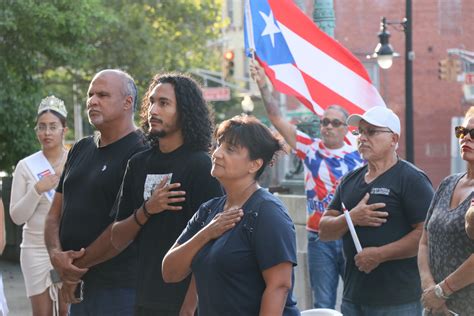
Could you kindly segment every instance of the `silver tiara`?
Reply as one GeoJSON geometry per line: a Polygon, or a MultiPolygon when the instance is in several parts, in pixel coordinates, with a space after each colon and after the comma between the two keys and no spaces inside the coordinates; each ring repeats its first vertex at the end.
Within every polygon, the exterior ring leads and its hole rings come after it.
{"type": "Polygon", "coordinates": [[[51,95],[41,100],[41,101],[38,108],[38,115],[45,111],[50,110],[52,110],[60,114],[65,117],[67,117],[67,111],[65,106],[64,101],[58,98],[53,95],[51,95]]]}

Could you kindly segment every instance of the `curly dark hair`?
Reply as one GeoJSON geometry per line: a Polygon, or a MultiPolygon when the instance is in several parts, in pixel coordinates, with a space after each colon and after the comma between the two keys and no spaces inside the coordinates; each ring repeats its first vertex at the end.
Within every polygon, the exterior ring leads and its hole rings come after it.
{"type": "Polygon", "coordinates": [[[263,163],[261,167],[254,176],[257,181],[265,169],[267,165],[272,165],[280,153],[283,153],[283,142],[277,137],[263,124],[256,118],[252,116],[242,115],[238,115],[230,119],[223,121],[214,132],[214,138],[219,143],[225,142],[233,145],[248,148],[250,160],[262,159],[263,163]]]}
{"type": "MultiPolygon", "coordinates": [[[[155,87],[159,84],[169,83],[173,86],[176,98],[179,124],[182,130],[184,140],[184,144],[193,150],[200,150],[209,151],[211,146],[212,138],[212,133],[214,129],[213,118],[213,114],[203,97],[202,91],[200,85],[192,78],[188,74],[174,73],[156,74],[151,81],[146,93],[142,100],[140,116],[141,120],[141,125],[145,133],[149,135],[148,112],[150,105],[150,95],[155,87]]],[[[154,145],[158,145],[159,139],[150,139],[154,145]]]]}

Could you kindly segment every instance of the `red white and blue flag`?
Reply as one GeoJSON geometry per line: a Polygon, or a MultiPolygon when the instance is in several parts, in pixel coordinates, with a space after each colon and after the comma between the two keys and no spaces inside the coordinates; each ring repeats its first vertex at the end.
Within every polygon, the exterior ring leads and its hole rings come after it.
{"type": "Polygon", "coordinates": [[[303,104],[316,114],[321,115],[327,107],[333,104],[341,105],[351,113],[362,113],[374,106],[386,106],[378,91],[372,84],[367,72],[361,62],[345,48],[318,28],[291,0],[247,0],[245,8],[245,41],[246,53],[250,56],[253,51],[275,88],[280,92],[297,97],[303,104]]]}

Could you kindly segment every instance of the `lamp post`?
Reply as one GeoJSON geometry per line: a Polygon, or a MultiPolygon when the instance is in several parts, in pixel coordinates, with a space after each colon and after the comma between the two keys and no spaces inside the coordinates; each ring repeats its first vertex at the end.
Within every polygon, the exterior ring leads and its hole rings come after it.
{"type": "Polygon", "coordinates": [[[254,108],[254,104],[250,96],[249,95],[245,95],[241,103],[242,109],[245,114],[249,115],[253,112],[254,108]]]}
{"type": "Polygon", "coordinates": [[[413,114],[413,65],[414,53],[412,49],[412,0],[406,0],[406,17],[401,22],[387,21],[385,17],[382,18],[379,36],[379,43],[376,47],[372,57],[377,59],[379,66],[384,69],[387,69],[391,67],[393,58],[399,56],[398,54],[394,52],[392,47],[389,43],[390,34],[387,30],[387,25],[402,25],[405,36],[405,119],[406,151],[406,159],[414,164],[414,137],[413,114]]]}

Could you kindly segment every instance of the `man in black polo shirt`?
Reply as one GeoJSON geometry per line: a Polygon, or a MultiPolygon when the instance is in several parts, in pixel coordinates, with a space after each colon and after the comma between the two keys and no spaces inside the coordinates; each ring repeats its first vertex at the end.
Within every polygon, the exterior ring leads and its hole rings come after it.
{"type": "Polygon", "coordinates": [[[143,100],[142,109],[142,124],[154,140],[152,148],[134,156],[129,162],[122,187],[117,216],[117,221],[112,228],[112,242],[116,248],[121,249],[132,243],[137,244],[139,253],[136,315],[164,316],[193,315],[197,305],[194,283],[188,278],[180,283],[168,284],[164,283],[161,271],[162,260],[183,230],[189,220],[203,202],[222,195],[222,191],[216,179],[210,175],[211,161],[208,153],[211,145],[212,129],[212,122],[200,88],[195,81],[186,75],[176,74],[165,74],[154,77],[143,100]]]}
{"type": "Polygon", "coordinates": [[[110,237],[113,219],[110,214],[120,187],[127,162],[132,155],[146,148],[143,135],[137,131],[133,121],[133,115],[137,97],[136,86],[131,76],[121,70],[108,70],[97,73],[92,80],[88,90],[87,111],[90,123],[100,132],[96,135],[84,138],[76,143],[68,154],[68,158],[49,213],[46,220],[45,239],[52,264],[63,282],[62,296],[66,301],[74,303],[70,310],[71,315],[132,315],[135,298],[136,266],[136,249],[132,246],[113,259],[118,251],[111,246],[110,237]],[[74,293],[80,279],[84,280],[83,300],[77,299],[80,293],[79,289],[74,293]]]}
{"type": "Polygon", "coordinates": [[[346,263],[344,278],[344,292],[341,310],[344,315],[353,316],[377,315],[396,316],[419,316],[422,312],[420,301],[421,293],[420,280],[416,258],[424,222],[433,194],[432,185],[425,173],[410,163],[400,159],[396,152],[400,135],[400,120],[390,109],[383,107],[374,107],[362,115],[352,115],[348,118],[347,123],[358,128],[355,132],[358,137],[358,150],[368,164],[347,174],[336,189],[335,195],[320,223],[320,238],[326,240],[337,239],[343,237],[343,247],[346,263]],[[357,253],[343,213],[345,206],[347,208],[362,246],[362,251],[357,253]]]}

